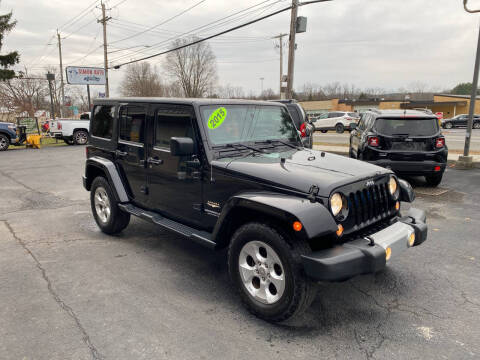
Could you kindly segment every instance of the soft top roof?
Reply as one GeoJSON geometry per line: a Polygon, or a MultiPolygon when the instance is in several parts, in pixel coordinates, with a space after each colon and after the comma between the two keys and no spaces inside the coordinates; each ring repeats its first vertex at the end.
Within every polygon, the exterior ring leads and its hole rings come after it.
{"type": "Polygon", "coordinates": [[[198,105],[196,106],[205,105],[259,105],[278,106],[282,106],[282,104],[277,102],[260,101],[256,100],[232,99],[202,98],[173,98],[151,97],[120,97],[116,98],[110,98],[96,99],[93,101],[94,105],[100,104],[123,103],[132,103],[136,102],[149,103],[162,103],[175,104],[198,105]]]}

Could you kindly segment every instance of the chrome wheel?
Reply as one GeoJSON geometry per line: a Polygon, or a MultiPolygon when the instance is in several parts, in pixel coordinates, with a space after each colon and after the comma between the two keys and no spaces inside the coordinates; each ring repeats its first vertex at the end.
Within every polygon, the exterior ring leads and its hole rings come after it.
{"type": "Polygon", "coordinates": [[[9,147],[9,143],[8,138],[4,136],[0,136],[0,151],[8,150],[6,149],[9,147]]]}
{"type": "Polygon", "coordinates": [[[446,129],[451,129],[453,127],[451,123],[446,123],[445,126],[446,129]]]}
{"type": "Polygon", "coordinates": [[[109,199],[106,190],[102,187],[98,187],[95,191],[94,199],[94,203],[97,216],[102,223],[106,223],[109,221],[111,213],[111,208],[109,199]]]}
{"type": "Polygon", "coordinates": [[[476,123],[474,123],[473,126],[473,128],[478,129],[480,129],[480,122],[476,123]]]}
{"type": "Polygon", "coordinates": [[[264,304],[273,304],[281,298],[285,290],[285,274],[283,265],[279,257],[272,247],[261,241],[250,241],[244,245],[240,252],[238,265],[241,279],[249,294],[256,300],[264,304]]]}
{"type": "Polygon", "coordinates": [[[75,135],[75,141],[78,145],[82,145],[86,144],[88,140],[88,136],[86,132],[82,131],[78,131],[75,135]]]}

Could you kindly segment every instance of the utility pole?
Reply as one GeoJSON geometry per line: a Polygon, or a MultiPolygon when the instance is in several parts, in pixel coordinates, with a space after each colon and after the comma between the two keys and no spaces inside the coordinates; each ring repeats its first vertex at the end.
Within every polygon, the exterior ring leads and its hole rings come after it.
{"type": "Polygon", "coordinates": [[[106,17],[106,12],[105,5],[102,0],[101,6],[102,12],[102,18],[101,20],[97,20],[97,22],[102,23],[103,27],[103,31],[104,51],[104,58],[105,76],[106,80],[105,85],[105,95],[108,99],[109,95],[109,88],[108,71],[108,67],[107,46],[107,36],[106,29],[107,21],[111,19],[111,17],[106,17]]]}
{"type": "Polygon", "coordinates": [[[288,64],[287,84],[287,88],[286,95],[287,99],[291,99],[293,96],[292,88],[293,90],[294,71],[295,49],[296,25],[297,21],[298,7],[298,0],[292,0],[291,18],[290,27],[289,43],[288,64]]]}
{"type": "MultiPolygon", "coordinates": [[[[480,62],[480,28],[477,42],[477,46],[473,77],[471,97],[470,98],[469,114],[467,124],[466,135],[465,139],[464,152],[463,156],[459,156],[457,163],[457,168],[462,169],[466,169],[473,168],[473,157],[469,155],[474,114],[475,112],[475,105],[477,94],[478,83],[480,62]]],[[[468,7],[468,0],[463,0],[464,10],[470,13],[476,13],[480,12],[480,10],[473,10],[468,7]]]]}
{"type": "Polygon", "coordinates": [[[289,34],[282,34],[282,33],[277,36],[271,37],[274,39],[279,39],[280,60],[280,79],[279,77],[280,85],[280,90],[279,92],[281,100],[283,97],[281,96],[285,94],[282,93],[283,71],[283,37],[287,36],[289,34]]]}
{"type": "Polygon", "coordinates": [[[58,46],[59,52],[59,61],[60,69],[61,93],[60,112],[60,116],[63,117],[63,110],[65,102],[64,87],[63,69],[62,58],[61,38],[60,34],[57,29],[58,46]]]}
{"type": "Polygon", "coordinates": [[[51,117],[54,121],[55,119],[54,101],[53,98],[52,81],[56,80],[55,79],[55,75],[50,73],[47,73],[46,77],[48,81],[49,87],[50,96],[51,106],[51,117]]]}

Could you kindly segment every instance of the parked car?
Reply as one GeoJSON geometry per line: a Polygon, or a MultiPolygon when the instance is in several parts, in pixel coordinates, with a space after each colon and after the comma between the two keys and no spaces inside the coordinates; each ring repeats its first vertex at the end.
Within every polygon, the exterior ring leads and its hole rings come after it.
{"type": "Polygon", "coordinates": [[[314,126],[309,120],[304,110],[300,104],[294,99],[289,100],[271,100],[273,101],[285,104],[287,108],[289,113],[293,120],[298,131],[300,131],[300,134],[303,145],[308,148],[313,148],[313,138],[315,130],[314,126]]]}
{"type": "Polygon", "coordinates": [[[82,119],[78,120],[74,119],[58,119],[58,120],[50,122],[50,133],[57,138],[64,140],[67,144],[72,145],[83,145],[87,144],[88,140],[89,132],[89,127],[90,123],[89,119],[82,119]]]}
{"type": "Polygon", "coordinates": [[[212,249],[228,249],[228,269],[232,281],[248,309],[257,316],[270,321],[282,321],[302,313],[314,300],[317,281],[343,281],[356,275],[376,272],[384,268],[391,260],[426,240],[427,231],[425,211],[411,208],[402,214],[399,201],[413,202],[414,193],[408,182],[401,180],[390,170],[341,156],[304,148],[294,124],[284,105],[274,102],[208,99],[110,98],[94,100],[83,185],[90,193],[92,214],[99,228],[106,234],[117,234],[128,226],[131,215],[136,216],[212,249]]]}
{"type": "Polygon", "coordinates": [[[17,128],[16,124],[8,122],[0,122],[0,151],[5,151],[9,148],[10,144],[14,144],[18,143],[19,139],[19,137],[17,133],[17,128]]]}
{"type": "Polygon", "coordinates": [[[336,111],[323,114],[314,121],[315,130],[318,130],[325,134],[329,130],[334,130],[338,133],[342,133],[346,130],[351,130],[350,124],[356,122],[360,119],[360,114],[353,112],[348,112],[336,111]]]}
{"type": "MultiPolygon", "coordinates": [[[[465,127],[467,126],[468,118],[468,114],[461,114],[452,118],[446,119],[443,120],[441,126],[445,129],[458,128],[465,127]]],[[[480,129],[480,115],[474,115],[473,128],[476,129],[480,129]]]]}
{"type": "Polygon", "coordinates": [[[436,116],[413,110],[383,110],[379,111],[370,111],[364,114],[358,125],[350,134],[350,156],[377,165],[391,169],[400,175],[414,175],[425,176],[427,183],[432,186],[437,186],[441,181],[446,167],[448,152],[444,137],[441,132],[436,116]]]}

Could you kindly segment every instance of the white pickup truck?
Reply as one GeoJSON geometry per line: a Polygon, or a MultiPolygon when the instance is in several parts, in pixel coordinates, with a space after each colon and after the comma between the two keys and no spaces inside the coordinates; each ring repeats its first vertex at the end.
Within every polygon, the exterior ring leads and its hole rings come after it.
{"type": "Polygon", "coordinates": [[[90,122],[89,113],[85,113],[81,115],[80,120],[74,119],[58,119],[54,121],[49,121],[49,131],[51,135],[57,138],[64,140],[67,144],[72,145],[85,145],[88,141],[88,134],[90,122]]]}

